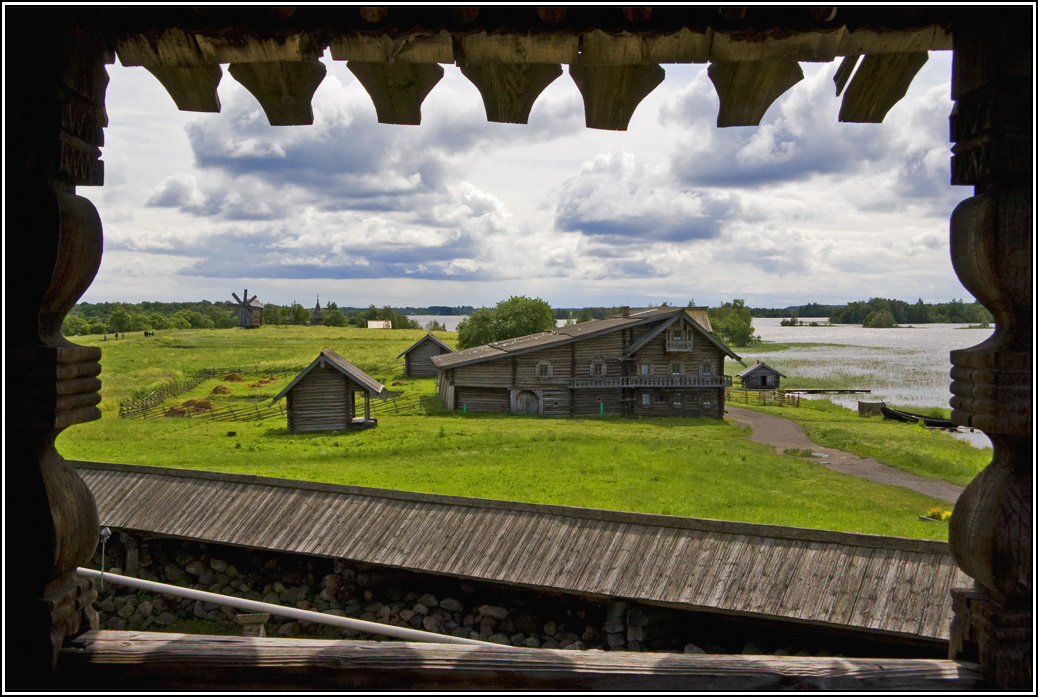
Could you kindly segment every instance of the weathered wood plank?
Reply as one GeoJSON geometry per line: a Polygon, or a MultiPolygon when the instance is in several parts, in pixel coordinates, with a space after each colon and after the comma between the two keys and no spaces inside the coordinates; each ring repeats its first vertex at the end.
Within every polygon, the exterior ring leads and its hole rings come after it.
{"type": "Polygon", "coordinates": [[[384,642],[330,641],[101,631],[87,632],[73,640],[60,654],[58,676],[64,683],[57,689],[74,689],[83,685],[104,685],[112,691],[149,690],[160,684],[165,690],[440,690],[509,689],[564,690],[670,690],[697,691],[803,689],[844,690],[976,690],[985,687],[976,664],[946,660],[822,658],[653,654],[649,653],[523,649],[384,642]]]}
{"type": "Polygon", "coordinates": [[[534,103],[543,90],[563,73],[560,64],[467,64],[460,66],[462,74],[476,86],[482,97],[488,121],[505,123],[526,124],[534,103]]]}
{"type": "Polygon", "coordinates": [[[284,61],[233,63],[229,66],[228,72],[255,97],[262,107],[271,126],[313,124],[312,97],[325,75],[327,69],[318,59],[306,61],[284,61]]]}
{"type": "Polygon", "coordinates": [[[839,114],[839,122],[880,123],[891,108],[905,95],[912,80],[928,59],[927,52],[912,52],[865,55],[848,86],[844,95],[839,114]]]}
{"type": "Polygon", "coordinates": [[[435,63],[389,63],[349,61],[346,66],[356,76],[371,98],[376,110],[378,123],[416,125],[421,124],[421,103],[443,76],[443,68],[435,63]]]}
{"type": "Polygon", "coordinates": [[[769,106],[791,87],[803,79],[803,72],[797,60],[772,58],[758,61],[720,62],[710,63],[708,75],[713,83],[720,102],[717,123],[717,127],[744,126],[754,126],[759,124],[769,106]]]}
{"type": "Polygon", "coordinates": [[[640,102],[663,81],[666,72],[658,65],[586,65],[577,63],[570,66],[569,73],[583,96],[586,127],[609,130],[626,130],[635,110],[640,102]]]}
{"type": "Polygon", "coordinates": [[[156,65],[143,66],[160,82],[173,99],[178,109],[186,111],[218,113],[221,107],[217,91],[222,75],[222,71],[219,65],[209,65],[182,67],[172,67],[156,65]]]}

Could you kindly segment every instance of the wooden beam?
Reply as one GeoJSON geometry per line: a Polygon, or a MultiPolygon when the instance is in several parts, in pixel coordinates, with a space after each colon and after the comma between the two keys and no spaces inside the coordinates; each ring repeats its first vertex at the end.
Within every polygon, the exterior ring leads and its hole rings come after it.
{"type": "Polygon", "coordinates": [[[833,78],[836,90],[836,96],[840,95],[845,87],[860,59],[858,55],[844,57],[839,66],[833,78]]]}
{"type": "Polygon", "coordinates": [[[572,63],[577,60],[581,50],[581,38],[578,34],[564,33],[534,34],[524,33],[489,33],[482,31],[474,33],[456,36],[454,40],[454,59],[460,64],[504,63],[508,64],[521,63],[545,64],[558,63],[572,63]]]}
{"type": "Polygon", "coordinates": [[[570,66],[570,75],[583,96],[586,126],[590,128],[625,131],[637,106],[665,78],[665,71],[658,65],[595,65],[575,64],[570,66]]]}
{"type": "Polygon", "coordinates": [[[328,42],[332,59],[362,62],[448,63],[454,62],[454,52],[451,34],[445,31],[433,32],[426,31],[409,33],[398,37],[383,34],[373,35],[366,33],[333,35],[328,42]]]}
{"type": "Polygon", "coordinates": [[[742,126],[757,126],[771,104],[792,86],[803,79],[803,71],[795,59],[769,59],[757,61],[712,63],[708,68],[708,74],[715,87],[720,102],[717,120],[718,127],[742,126]]]}
{"type": "Polygon", "coordinates": [[[929,58],[926,52],[912,52],[865,55],[846,90],[839,114],[839,121],[858,123],[881,123],[888,112],[905,94],[913,78],[929,58]]]}
{"type": "Polygon", "coordinates": [[[230,74],[250,92],[260,103],[271,125],[308,125],[313,123],[312,98],[326,71],[325,66],[318,60],[293,62],[280,61],[251,63],[232,63],[229,68],[230,74]]]}
{"type": "Polygon", "coordinates": [[[107,690],[127,691],[160,687],[166,690],[465,690],[488,689],[537,690],[611,690],[756,691],[781,689],[938,691],[979,689],[985,686],[975,664],[937,659],[880,659],[730,655],[691,655],[445,645],[398,642],[351,641],[191,635],[150,632],[91,631],[76,638],[61,652],[58,689],[75,689],[87,685],[104,685],[107,690]]]}
{"type": "Polygon", "coordinates": [[[421,121],[421,105],[427,95],[444,74],[443,68],[439,64],[390,63],[349,61],[347,67],[357,77],[373,101],[379,122],[390,124],[419,125],[421,121]]]}
{"type": "Polygon", "coordinates": [[[482,65],[461,65],[461,72],[478,88],[483,99],[488,121],[494,122],[526,124],[534,102],[543,90],[563,73],[559,64],[482,64],[482,65]]]}
{"type": "Polygon", "coordinates": [[[153,65],[143,66],[156,77],[173,99],[180,111],[220,112],[220,104],[217,91],[218,85],[222,77],[222,70],[218,64],[190,67],[172,67],[153,65]]]}

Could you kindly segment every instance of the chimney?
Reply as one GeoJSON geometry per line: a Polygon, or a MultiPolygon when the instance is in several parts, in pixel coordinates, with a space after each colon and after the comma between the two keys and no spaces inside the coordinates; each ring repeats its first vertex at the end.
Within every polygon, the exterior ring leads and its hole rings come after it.
{"type": "Polygon", "coordinates": [[[630,307],[628,306],[622,306],[621,310],[622,314],[622,317],[627,318],[630,316],[630,307]]]}

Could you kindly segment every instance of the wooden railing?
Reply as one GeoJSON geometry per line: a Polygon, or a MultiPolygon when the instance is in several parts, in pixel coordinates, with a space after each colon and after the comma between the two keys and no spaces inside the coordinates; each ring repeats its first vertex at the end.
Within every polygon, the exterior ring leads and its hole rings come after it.
{"type": "Polygon", "coordinates": [[[693,341],[690,339],[684,340],[667,338],[665,350],[670,351],[691,351],[693,348],[693,341]]]}
{"type": "Polygon", "coordinates": [[[576,389],[585,388],[616,388],[628,387],[632,388],[651,387],[732,387],[731,376],[671,375],[661,376],[641,375],[629,376],[586,378],[576,378],[569,381],[569,386],[576,389]]]}

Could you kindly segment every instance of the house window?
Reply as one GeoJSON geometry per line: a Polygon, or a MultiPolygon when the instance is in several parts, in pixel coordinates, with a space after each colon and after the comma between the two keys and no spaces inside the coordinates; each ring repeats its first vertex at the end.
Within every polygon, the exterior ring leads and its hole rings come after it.
{"type": "Polygon", "coordinates": [[[650,375],[650,364],[646,363],[642,363],[639,367],[639,375],[650,375]]]}
{"type": "Polygon", "coordinates": [[[670,371],[672,375],[680,375],[684,374],[684,365],[681,361],[676,361],[670,363],[670,371]]]}
{"type": "Polygon", "coordinates": [[[601,359],[593,359],[590,365],[590,375],[594,377],[603,377],[607,374],[605,362],[601,359]]]}
{"type": "Polygon", "coordinates": [[[651,397],[650,393],[641,393],[641,404],[644,406],[649,406],[651,402],[651,397]]]}
{"type": "Polygon", "coordinates": [[[674,340],[679,341],[682,339],[682,331],[679,329],[675,329],[672,336],[674,340]]]}
{"type": "Polygon", "coordinates": [[[711,408],[712,404],[712,402],[708,400],[702,402],[702,407],[707,409],[711,408]]]}
{"type": "Polygon", "coordinates": [[[537,377],[542,378],[550,378],[553,374],[553,367],[550,361],[541,361],[537,363],[536,372],[537,377]]]}
{"type": "Polygon", "coordinates": [[[706,361],[701,364],[701,374],[704,376],[712,376],[712,366],[710,362],[706,361]]]}
{"type": "Polygon", "coordinates": [[[678,409],[682,407],[682,394],[678,393],[674,395],[672,406],[673,408],[678,409]]]}

